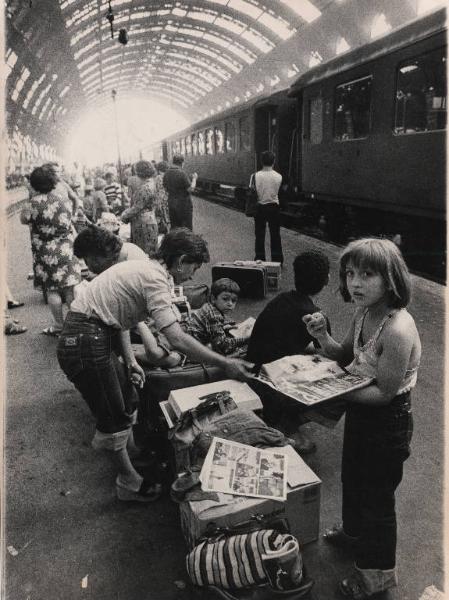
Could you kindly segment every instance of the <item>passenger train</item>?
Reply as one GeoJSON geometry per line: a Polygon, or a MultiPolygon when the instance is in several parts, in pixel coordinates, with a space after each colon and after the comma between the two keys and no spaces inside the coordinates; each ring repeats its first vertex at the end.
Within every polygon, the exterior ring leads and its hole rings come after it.
{"type": "Polygon", "coordinates": [[[170,161],[175,152],[185,155],[185,170],[199,174],[197,186],[201,191],[231,196],[234,206],[243,207],[251,173],[260,168],[259,160],[262,150],[271,149],[276,155],[276,168],[283,176],[281,207],[284,225],[302,226],[309,225],[325,230],[328,238],[339,243],[360,235],[387,235],[399,243],[412,269],[445,279],[446,125],[446,46],[445,9],[411,23],[376,41],[309,70],[288,89],[232,108],[203,120],[163,140],[159,145],[160,158],[170,161]]]}

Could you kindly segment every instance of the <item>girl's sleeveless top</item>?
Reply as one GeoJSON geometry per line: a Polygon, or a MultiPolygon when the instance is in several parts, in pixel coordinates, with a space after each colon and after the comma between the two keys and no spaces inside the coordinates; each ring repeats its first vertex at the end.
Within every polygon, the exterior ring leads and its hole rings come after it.
{"type": "MultiPolygon", "coordinates": [[[[355,322],[355,327],[353,349],[354,359],[346,368],[350,373],[377,379],[379,355],[376,352],[376,343],[387,321],[396,313],[398,309],[394,310],[384,317],[371,338],[364,344],[361,343],[361,334],[363,325],[368,309],[366,309],[355,322]]],[[[405,393],[415,387],[417,379],[417,373],[419,365],[411,369],[407,369],[398,391],[397,395],[405,393]]]]}

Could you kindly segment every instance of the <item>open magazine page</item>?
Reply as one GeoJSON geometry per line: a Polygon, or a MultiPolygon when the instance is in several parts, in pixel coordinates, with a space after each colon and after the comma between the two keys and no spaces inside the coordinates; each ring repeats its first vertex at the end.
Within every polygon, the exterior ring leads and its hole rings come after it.
{"type": "Polygon", "coordinates": [[[249,316],[247,319],[239,323],[235,326],[230,329],[229,333],[232,337],[237,338],[249,337],[251,335],[255,322],[255,318],[249,316]]]}
{"type": "Polygon", "coordinates": [[[263,366],[258,379],[273,388],[307,406],[312,406],[316,404],[339,396],[345,393],[368,385],[373,379],[351,374],[342,369],[336,362],[316,354],[314,355],[299,355],[287,356],[263,366]]]}
{"type": "Polygon", "coordinates": [[[287,480],[288,456],[284,450],[262,449],[219,438],[214,438],[203,465],[200,476],[202,490],[286,501],[287,497],[287,480]]]}

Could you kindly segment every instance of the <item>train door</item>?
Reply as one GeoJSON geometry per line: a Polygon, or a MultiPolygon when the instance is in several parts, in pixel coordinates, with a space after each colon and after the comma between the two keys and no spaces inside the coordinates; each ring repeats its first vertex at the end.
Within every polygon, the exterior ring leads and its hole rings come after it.
{"type": "Polygon", "coordinates": [[[254,148],[257,164],[257,169],[261,169],[260,154],[264,151],[269,150],[277,154],[278,146],[277,123],[277,106],[270,105],[256,108],[255,113],[255,143],[254,148]]]}

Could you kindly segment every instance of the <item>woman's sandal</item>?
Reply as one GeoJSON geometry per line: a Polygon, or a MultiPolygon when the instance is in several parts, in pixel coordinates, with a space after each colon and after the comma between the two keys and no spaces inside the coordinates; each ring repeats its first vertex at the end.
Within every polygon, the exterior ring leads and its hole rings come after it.
{"type": "Polygon", "coordinates": [[[27,331],[27,327],[19,325],[17,322],[13,321],[6,324],[5,327],[4,331],[5,335],[15,335],[23,333],[27,331]]]}
{"type": "Polygon", "coordinates": [[[20,302],[13,300],[12,301],[8,301],[7,304],[8,309],[13,309],[17,308],[22,307],[24,306],[24,302],[20,302]]]}
{"type": "Polygon", "coordinates": [[[132,491],[116,483],[117,498],[122,501],[133,501],[147,503],[156,501],[162,496],[162,485],[159,483],[153,483],[143,480],[141,485],[138,491],[132,491]]]}
{"type": "Polygon", "coordinates": [[[59,337],[59,334],[60,336],[62,330],[58,330],[56,329],[52,326],[45,328],[41,333],[44,335],[51,337],[59,337]]]}

